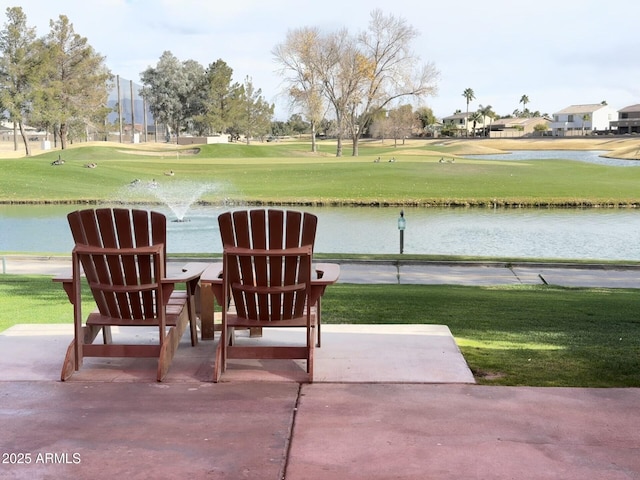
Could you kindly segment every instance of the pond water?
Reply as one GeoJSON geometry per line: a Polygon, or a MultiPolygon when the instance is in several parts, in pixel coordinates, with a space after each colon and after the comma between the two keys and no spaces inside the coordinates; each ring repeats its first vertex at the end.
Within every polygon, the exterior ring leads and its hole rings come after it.
{"type": "Polygon", "coordinates": [[[518,150],[510,153],[502,154],[467,155],[466,158],[475,159],[488,159],[514,161],[527,161],[536,160],[559,159],[573,160],[602,165],[626,167],[635,167],[640,166],[640,160],[627,160],[601,157],[607,151],[585,151],[563,150],[518,150]]]}
{"type": "MultiPolygon", "coordinates": [[[[640,209],[510,209],[428,208],[405,208],[406,228],[404,236],[404,253],[409,254],[438,254],[447,255],[640,261],[640,209]]],[[[397,221],[400,211],[394,208],[346,207],[312,207],[303,209],[319,216],[318,230],[315,251],[321,253],[375,253],[386,254],[399,252],[399,236],[397,221]]],[[[73,245],[65,215],[78,206],[0,205],[0,251],[69,253],[73,245]]],[[[187,213],[187,222],[168,222],[168,252],[173,253],[221,253],[221,246],[217,224],[218,214],[231,208],[195,205],[187,213]]],[[[169,208],[149,207],[162,212],[170,219],[175,218],[169,208]]]]}

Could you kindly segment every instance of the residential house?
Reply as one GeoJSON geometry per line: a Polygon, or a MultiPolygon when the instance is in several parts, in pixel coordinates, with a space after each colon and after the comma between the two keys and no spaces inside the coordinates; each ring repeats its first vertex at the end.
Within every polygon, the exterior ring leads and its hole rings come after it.
{"type": "Polygon", "coordinates": [[[551,127],[554,136],[575,136],[588,135],[595,131],[609,130],[611,122],[618,120],[618,112],[609,106],[604,104],[587,104],[583,105],[573,105],[566,108],[553,114],[553,120],[551,127]]]}
{"type": "Polygon", "coordinates": [[[542,136],[546,132],[538,132],[535,130],[536,126],[541,124],[545,125],[548,131],[551,122],[548,118],[542,117],[517,117],[513,118],[502,118],[494,120],[489,124],[490,138],[508,138],[521,137],[542,136]]]}
{"type": "Polygon", "coordinates": [[[480,135],[484,128],[484,123],[482,120],[474,122],[472,119],[474,112],[469,112],[468,117],[465,111],[461,113],[456,113],[442,119],[442,128],[444,131],[451,130],[455,131],[455,136],[474,136],[474,133],[480,135]],[[475,126],[475,132],[473,131],[475,126]]]}
{"type": "Polygon", "coordinates": [[[640,104],[636,104],[624,108],[618,111],[618,120],[610,122],[611,129],[617,129],[618,134],[640,133],[640,104]]]}

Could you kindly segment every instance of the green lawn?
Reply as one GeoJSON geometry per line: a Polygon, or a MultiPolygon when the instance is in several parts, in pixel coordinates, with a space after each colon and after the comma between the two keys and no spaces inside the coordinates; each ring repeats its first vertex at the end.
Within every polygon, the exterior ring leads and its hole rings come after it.
{"type": "MultiPolygon", "coordinates": [[[[449,327],[479,383],[502,385],[608,387],[640,387],[640,314],[637,308],[637,291],[628,289],[575,289],[546,286],[478,287],[435,285],[371,285],[335,284],[328,289],[323,301],[323,319],[326,323],[381,324],[398,323],[443,324],[449,327]]],[[[72,309],[61,287],[46,276],[0,275],[0,296],[3,300],[0,312],[0,331],[19,323],[71,323],[72,309]]]]}
{"type": "Polygon", "coordinates": [[[329,153],[334,147],[323,144],[319,154],[309,154],[307,144],[292,143],[275,145],[206,145],[195,155],[170,151],[154,155],[141,155],[139,151],[111,146],[82,146],[61,152],[66,164],[56,167],[49,165],[60,153],[50,152],[28,158],[0,159],[3,174],[0,178],[0,201],[28,201],[57,202],[113,200],[122,196],[122,189],[133,180],[168,182],[194,182],[215,184],[219,188],[202,196],[203,201],[219,202],[223,198],[239,202],[267,203],[324,204],[486,205],[497,204],[534,206],[547,205],[640,204],[640,169],[605,166],[564,160],[540,160],[528,162],[515,162],[456,159],[455,163],[438,163],[441,152],[434,152],[432,146],[390,147],[361,147],[359,157],[336,157],[329,153]],[[92,161],[99,165],[93,169],[83,167],[92,161]],[[176,173],[170,177],[163,174],[171,169],[176,173]],[[384,161],[392,156],[398,160],[394,163],[384,161]],[[384,160],[379,163],[372,162],[378,155],[384,160]]]}

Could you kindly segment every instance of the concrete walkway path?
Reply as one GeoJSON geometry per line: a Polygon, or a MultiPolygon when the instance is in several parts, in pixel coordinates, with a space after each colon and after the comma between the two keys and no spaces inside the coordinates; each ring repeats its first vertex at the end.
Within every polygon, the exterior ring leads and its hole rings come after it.
{"type": "MultiPolygon", "coordinates": [[[[399,265],[393,262],[365,262],[341,261],[340,283],[395,284],[447,284],[480,285],[539,284],[551,284],[565,286],[582,287],[640,288],[640,265],[533,263],[505,264],[490,262],[403,262],[399,265]]],[[[1,267],[0,272],[7,274],[37,274],[54,275],[71,270],[70,257],[47,257],[16,255],[0,256],[1,267]]],[[[182,259],[175,261],[186,262],[182,259]]]]}

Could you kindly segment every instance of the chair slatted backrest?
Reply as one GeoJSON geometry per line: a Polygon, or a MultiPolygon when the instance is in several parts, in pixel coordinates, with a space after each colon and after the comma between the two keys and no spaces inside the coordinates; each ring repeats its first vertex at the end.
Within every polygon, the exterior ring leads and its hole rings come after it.
{"type": "Polygon", "coordinates": [[[101,314],[123,322],[114,323],[135,324],[135,320],[145,320],[160,319],[164,314],[165,294],[162,282],[164,275],[164,246],[160,244],[148,247],[116,248],[95,247],[80,244],[75,246],[73,253],[84,267],[88,265],[93,273],[85,276],[95,299],[103,308],[99,310],[101,314]],[[135,265],[145,265],[144,270],[136,269],[135,265]],[[150,266],[147,272],[146,266],[150,266]]]}
{"type": "Polygon", "coordinates": [[[219,224],[225,257],[226,284],[230,286],[237,313],[241,317],[263,321],[269,321],[299,317],[303,315],[306,300],[304,290],[310,282],[311,260],[317,225],[317,217],[311,214],[292,211],[269,210],[227,212],[219,216],[219,224]],[[254,251],[239,254],[243,249],[250,249],[254,251]]]}
{"type": "Polygon", "coordinates": [[[279,250],[247,249],[236,247],[225,247],[224,252],[225,284],[230,287],[238,316],[246,319],[268,322],[301,318],[305,315],[310,289],[311,245],[302,247],[288,248],[279,250]]]}
{"type": "MultiPolygon", "coordinates": [[[[149,254],[137,255],[81,255],[82,267],[89,283],[98,308],[101,314],[109,317],[123,319],[136,319],[155,318],[157,309],[157,298],[152,289],[133,293],[135,285],[150,284],[156,281],[155,276],[153,256],[149,254]],[[100,286],[107,285],[120,286],[109,292],[100,286]],[[132,292],[126,292],[126,287],[132,287],[132,292]]],[[[68,219],[74,241],[77,245],[110,249],[132,249],[156,245],[161,246],[160,253],[161,271],[163,275],[166,268],[166,252],[164,247],[166,239],[166,217],[159,213],[142,210],[114,209],[105,208],[81,210],[70,213],[68,219]]],[[[167,290],[163,296],[165,303],[171,293],[167,290]]]]}

